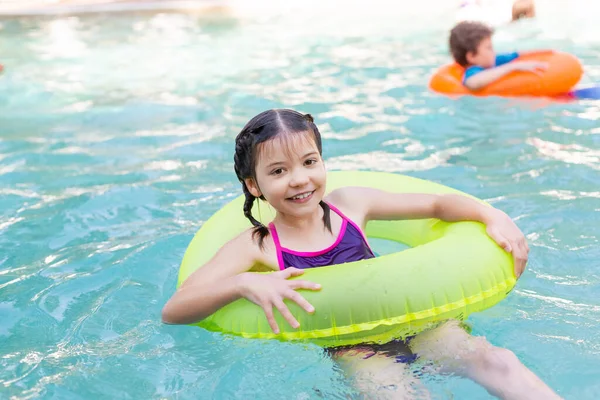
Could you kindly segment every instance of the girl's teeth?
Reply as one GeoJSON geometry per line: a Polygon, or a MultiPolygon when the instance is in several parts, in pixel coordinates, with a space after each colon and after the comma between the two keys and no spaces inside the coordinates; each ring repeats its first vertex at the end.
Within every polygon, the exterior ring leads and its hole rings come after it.
{"type": "Polygon", "coordinates": [[[297,200],[298,199],[302,199],[308,197],[311,193],[310,191],[309,193],[305,193],[300,195],[295,196],[291,199],[297,200]]]}

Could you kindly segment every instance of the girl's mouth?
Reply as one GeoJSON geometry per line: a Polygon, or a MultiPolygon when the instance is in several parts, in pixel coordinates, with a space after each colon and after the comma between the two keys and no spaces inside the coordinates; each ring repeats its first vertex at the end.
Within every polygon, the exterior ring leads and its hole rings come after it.
{"type": "Polygon", "coordinates": [[[304,203],[310,200],[314,193],[314,189],[313,191],[305,192],[299,194],[294,196],[287,199],[296,203],[304,203]]]}

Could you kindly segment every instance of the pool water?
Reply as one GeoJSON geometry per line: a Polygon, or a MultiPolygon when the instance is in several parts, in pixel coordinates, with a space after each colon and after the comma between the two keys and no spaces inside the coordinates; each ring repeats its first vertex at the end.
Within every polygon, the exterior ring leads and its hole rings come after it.
{"type": "MultiPolygon", "coordinates": [[[[469,318],[473,333],[514,351],[522,361],[566,399],[596,399],[600,390],[600,127],[600,101],[563,103],[528,99],[473,98],[449,99],[427,91],[427,79],[437,66],[447,61],[446,35],[453,18],[441,8],[424,18],[433,1],[424,1],[412,11],[375,1],[366,9],[348,1],[349,5],[254,9],[217,15],[145,14],[14,19],[0,21],[0,62],[6,66],[0,85],[0,398],[97,399],[271,399],[356,398],[356,392],[334,363],[316,346],[244,340],[189,327],[162,326],[159,311],[175,289],[178,265],[193,234],[217,210],[241,192],[232,168],[233,138],[249,118],[269,107],[290,107],[312,114],[322,131],[327,168],[334,170],[362,169],[406,174],[450,185],[491,202],[513,216],[530,241],[530,264],[515,290],[500,305],[469,318]]],[[[588,83],[600,77],[600,44],[593,20],[569,20],[556,27],[551,16],[499,30],[495,45],[501,50],[549,47],[571,52],[583,59],[588,83]]],[[[490,399],[483,389],[465,379],[424,375],[422,379],[435,399],[490,399]]],[[[391,250],[378,243],[379,252],[391,250]]]]}

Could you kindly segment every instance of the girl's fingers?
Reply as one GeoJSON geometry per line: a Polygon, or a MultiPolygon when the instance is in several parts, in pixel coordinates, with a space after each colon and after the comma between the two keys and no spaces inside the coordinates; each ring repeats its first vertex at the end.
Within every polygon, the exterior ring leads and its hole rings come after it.
{"type": "Polygon", "coordinates": [[[305,271],[304,270],[293,267],[289,267],[282,271],[278,272],[283,278],[284,279],[288,279],[288,278],[302,275],[305,271]]]}
{"type": "Polygon", "coordinates": [[[513,251],[513,255],[515,267],[515,276],[520,277],[524,270],[528,259],[527,254],[524,247],[519,245],[518,243],[515,243],[513,251]]]}
{"type": "Polygon", "coordinates": [[[277,308],[284,318],[290,325],[290,326],[294,328],[298,328],[300,325],[299,323],[291,313],[286,305],[284,304],[282,300],[278,300],[273,302],[274,306],[277,308]]]}
{"type": "Polygon", "coordinates": [[[272,308],[272,304],[268,304],[263,306],[263,309],[267,318],[267,320],[272,330],[275,334],[279,334],[279,328],[274,316],[272,308]]]}
{"type": "Polygon", "coordinates": [[[292,290],[290,292],[286,294],[286,298],[290,299],[296,303],[307,312],[312,314],[315,310],[313,306],[301,295],[297,292],[292,290]]]}
{"type": "Polygon", "coordinates": [[[319,290],[321,289],[321,285],[316,283],[304,280],[294,280],[289,282],[289,286],[290,288],[295,290],[299,289],[314,290],[319,290]]]}
{"type": "Polygon", "coordinates": [[[512,248],[508,240],[501,234],[495,229],[489,229],[487,233],[495,242],[507,252],[511,252],[512,248]]]}

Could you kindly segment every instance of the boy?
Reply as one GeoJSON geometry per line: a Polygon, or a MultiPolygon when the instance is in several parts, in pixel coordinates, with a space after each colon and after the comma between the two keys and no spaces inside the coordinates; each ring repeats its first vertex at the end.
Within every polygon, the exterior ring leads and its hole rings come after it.
{"type": "MultiPolygon", "coordinates": [[[[527,71],[538,73],[546,69],[547,63],[531,61],[513,61],[525,53],[516,52],[504,54],[495,54],[491,39],[494,30],[483,23],[464,21],[455,26],[450,33],[449,44],[452,55],[456,62],[466,68],[462,83],[471,90],[481,89],[513,71],[527,71]]],[[[540,51],[527,53],[545,53],[540,51]]]]}

